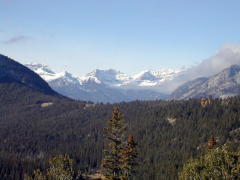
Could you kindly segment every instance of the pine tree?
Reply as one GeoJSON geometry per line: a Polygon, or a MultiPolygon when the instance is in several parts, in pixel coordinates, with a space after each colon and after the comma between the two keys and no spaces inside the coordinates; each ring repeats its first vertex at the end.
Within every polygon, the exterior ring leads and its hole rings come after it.
{"type": "Polygon", "coordinates": [[[122,158],[121,158],[123,165],[122,164],[123,170],[123,178],[121,179],[129,179],[135,172],[135,167],[137,164],[137,158],[138,154],[136,148],[137,145],[135,141],[134,142],[134,138],[131,134],[128,138],[128,140],[124,148],[123,149],[122,154],[122,158]]]}
{"type": "Polygon", "coordinates": [[[104,137],[108,142],[106,149],[103,151],[105,156],[102,162],[103,172],[104,175],[107,180],[126,180],[130,178],[135,171],[134,167],[138,164],[136,162],[137,154],[136,145],[137,145],[132,135],[127,138],[125,135],[126,128],[125,123],[123,119],[123,115],[120,112],[119,108],[115,107],[113,110],[112,115],[112,119],[107,122],[107,123],[109,127],[105,129],[106,133],[104,137]]]}
{"type": "Polygon", "coordinates": [[[198,159],[193,159],[187,162],[184,166],[182,170],[179,175],[179,179],[182,180],[189,180],[212,179],[216,180],[214,179],[232,180],[239,179],[240,175],[240,152],[233,152],[229,151],[227,147],[223,145],[223,147],[214,148],[210,150],[205,154],[197,158],[198,159]]]}
{"type": "Polygon", "coordinates": [[[122,158],[122,154],[124,146],[124,134],[126,130],[125,121],[124,123],[123,117],[118,107],[114,107],[112,114],[112,119],[107,122],[107,123],[109,127],[105,129],[106,133],[104,137],[108,142],[106,149],[102,152],[104,152],[104,158],[102,162],[103,173],[107,180],[121,180],[124,173],[123,170],[122,158]]]}
{"type": "Polygon", "coordinates": [[[73,165],[73,161],[69,156],[65,155],[61,155],[54,157],[48,161],[50,166],[47,170],[46,173],[43,172],[38,169],[34,171],[34,178],[30,177],[31,176],[26,175],[24,179],[27,180],[71,180],[75,179],[74,176],[73,165]]]}
{"type": "Polygon", "coordinates": [[[70,156],[64,155],[60,155],[58,156],[53,158],[49,161],[50,167],[47,172],[47,176],[51,179],[55,180],[73,180],[73,174],[74,176],[73,167],[73,160],[68,157],[70,156]]]}

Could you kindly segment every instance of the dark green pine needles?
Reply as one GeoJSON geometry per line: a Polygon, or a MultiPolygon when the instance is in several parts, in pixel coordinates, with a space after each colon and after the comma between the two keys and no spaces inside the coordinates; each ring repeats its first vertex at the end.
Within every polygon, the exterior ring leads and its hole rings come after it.
{"type": "Polygon", "coordinates": [[[103,150],[104,154],[104,158],[102,161],[103,174],[107,180],[124,180],[129,179],[129,178],[134,171],[133,170],[136,163],[135,163],[137,155],[136,147],[136,143],[134,141],[133,136],[129,136],[128,140],[126,142],[126,135],[125,137],[126,127],[125,122],[121,113],[118,107],[114,107],[112,114],[112,119],[107,122],[108,126],[105,130],[106,134],[105,132],[104,138],[106,139],[107,145],[106,143],[106,148],[103,150]]]}

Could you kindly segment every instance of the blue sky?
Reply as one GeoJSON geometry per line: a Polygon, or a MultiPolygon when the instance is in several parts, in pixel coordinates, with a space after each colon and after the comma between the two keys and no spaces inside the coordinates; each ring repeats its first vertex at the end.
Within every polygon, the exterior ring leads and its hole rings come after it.
{"type": "Polygon", "coordinates": [[[34,62],[38,62],[47,64],[57,71],[66,70],[78,75],[84,74],[97,68],[102,69],[113,68],[131,74],[147,69],[174,68],[185,66],[192,66],[215,54],[217,50],[227,43],[240,43],[240,25],[239,21],[240,17],[240,0],[203,0],[199,1],[189,0],[85,0],[0,0],[0,53],[10,56],[23,63],[34,62]]]}

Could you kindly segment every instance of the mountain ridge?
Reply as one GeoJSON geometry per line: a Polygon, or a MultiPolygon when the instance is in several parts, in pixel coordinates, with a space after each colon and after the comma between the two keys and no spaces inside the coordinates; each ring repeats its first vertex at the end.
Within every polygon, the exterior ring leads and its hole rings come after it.
{"type": "Polygon", "coordinates": [[[212,76],[207,78],[198,78],[192,81],[190,81],[184,84],[178,88],[170,95],[170,99],[179,99],[177,100],[193,98],[208,97],[210,96],[214,98],[223,98],[240,95],[240,65],[231,65],[231,66],[212,76]]]}
{"type": "Polygon", "coordinates": [[[52,89],[39,75],[23,65],[6,56],[0,54],[0,81],[3,83],[17,83],[28,87],[32,89],[33,90],[41,92],[46,94],[55,95],[59,95],[54,91],[52,89]]]}
{"type": "Polygon", "coordinates": [[[175,70],[171,69],[155,71],[151,70],[147,70],[132,76],[126,74],[116,70],[112,69],[103,70],[97,69],[89,73],[84,76],[75,76],[68,72],[56,73],[47,66],[40,64],[26,64],[26,66],[34,71],[39,74],[42,78],[46,80],[53,89],[62,94],[66,96],[74,99],[83,100],[87,100],[95,102],[118,102],[122,101],[143,100],[151,100],[164,99],[166,98],[166,94],[156,91],[157,87],[163,82],[172,78],[181,70],[175,70]]]}

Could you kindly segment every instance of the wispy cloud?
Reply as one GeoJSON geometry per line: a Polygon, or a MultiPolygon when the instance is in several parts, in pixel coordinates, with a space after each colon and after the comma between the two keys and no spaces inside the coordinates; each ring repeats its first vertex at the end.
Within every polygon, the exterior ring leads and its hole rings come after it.
{"type": "Polygon", "coordinates": [[[223,46],[215,55],[205,60],[197,66],[193,68],[190,70],[191,74],[190,78],[191,77],[208,77],[213,75],[232,65],[237,64],[239,65],[240,63],[240,45],[238,44],[230,44],[223,46]]]}
{"type": "Polygon", "coordinates": [[[227,44],[222,47],[216,54],[204,60],[199,64],[193,67],[188,69],[175,79],[165,84],[165,90],[166,92],[170,92],[174,90],[181,85],[186,82],[201,77],[209,77],[218,73],[224,69],[236,64],[240,66],[240,44],[227,44]]]}
{"type": "Polygon", "coordinates": [[[15,36],[8,39],[2,42],[5,44],[15,44],[16,43],[29,41],[31,38],[31,37],[23,35],[17,35],[19,36],[15,36]]]}

